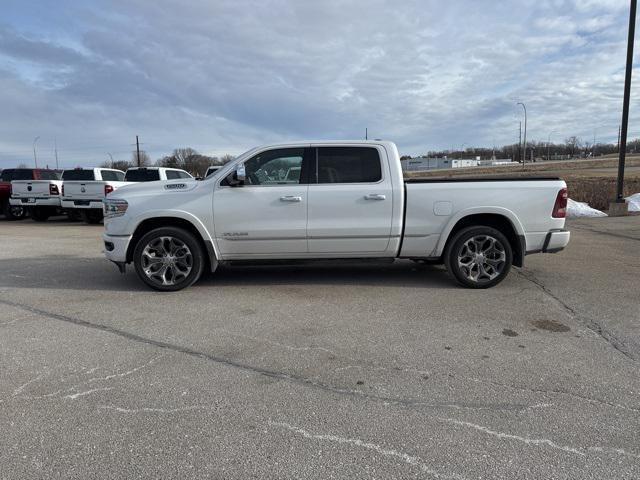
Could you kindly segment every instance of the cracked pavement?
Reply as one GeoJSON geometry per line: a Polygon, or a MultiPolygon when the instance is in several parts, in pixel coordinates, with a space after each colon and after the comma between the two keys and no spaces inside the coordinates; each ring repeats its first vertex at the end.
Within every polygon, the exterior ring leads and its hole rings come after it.
{"type": "Polygon", "coordinates": [[[183,292],[162,295],[145,289],[131,271],[123,277],[100,255],[100,228],[54,220],[46,224],[0,222],[0,478],[360,478],[511,479],[640,478],[640,277],[640,217],[571,221],[572,242],[565,253],[527,257],[527,266],[490,291],[474,291],[458,289],[439,267],[422,267],[410,263],[292,267],[227,267],[183,292]]]}

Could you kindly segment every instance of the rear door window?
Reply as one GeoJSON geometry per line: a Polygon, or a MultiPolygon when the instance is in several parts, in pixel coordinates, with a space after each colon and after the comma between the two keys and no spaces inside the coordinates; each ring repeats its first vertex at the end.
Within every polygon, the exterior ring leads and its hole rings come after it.
{"type": "Polygon", "coordinates": [[[168,180],[177,179],[181,178],[180,173],[181,172],[171,170],[167,170],[166,172],[166,176],[168,180]]]}
{"type": "Polygon", "coordinates": [[[316,174],[317,184],[344,183],[374,183],[379,182],[382,178],[381,160],[377,149],[372,147],[318,147],[317,151],[316,174]]]}
{"type": "Polygon", "coordinates": [[[144,182],[155,181],[160,180],[159,174],[159,170],[155,169],[151,170],[145,169],[136,169],[134,170],[128,170],[125,175],[125,181],[136,182],[144,182]]]}

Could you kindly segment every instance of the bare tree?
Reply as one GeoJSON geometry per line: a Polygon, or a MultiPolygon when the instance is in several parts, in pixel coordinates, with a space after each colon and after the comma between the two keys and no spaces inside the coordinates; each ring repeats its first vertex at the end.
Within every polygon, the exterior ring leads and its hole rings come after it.
{"type": "Polygon", "coordinates": [[[151,165],[151,159],[149,155],[143,150],[140,150],[140,159],[138,163],[138,158],[136,150],[132,152],[132,158],[131,163],[133,166],[137,166],[144,167],[151,165]]]}

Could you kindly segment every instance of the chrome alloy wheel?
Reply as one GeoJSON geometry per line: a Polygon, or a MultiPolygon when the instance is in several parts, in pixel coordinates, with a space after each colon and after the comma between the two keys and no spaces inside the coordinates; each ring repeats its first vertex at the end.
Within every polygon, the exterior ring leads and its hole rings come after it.
{"type": "Polygon", "coordinates": [[[184,242],[177,238],[169,236],[163,236],[152,239],[144,248],[141,257],[141,264],[144,274],[154,283],[165,286],[170,285],[175,285],[185,280],[192,270],[193,266],[193,255],[189,248],[184,242]]]}
{"type": "Polygon", "coordinates": [[[476,235],[464,242],[458,254],[458,265],[463,275],[468,279],[476,283],[482,283],[489,282],[499,276],[505,268],[506,262],[506,256],[505,249],[501,242],[495,238],[489,235],[476,235]]]}

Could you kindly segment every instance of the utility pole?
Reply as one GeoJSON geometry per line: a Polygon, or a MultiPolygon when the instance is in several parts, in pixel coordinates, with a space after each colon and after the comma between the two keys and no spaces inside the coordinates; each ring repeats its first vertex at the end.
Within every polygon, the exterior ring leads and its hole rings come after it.
{"type": "Polygon", "coordinates": [[[58,158],[57,145],[57,140],[54,136],[54,149],[56,164],[56,170],[60,169],[59,168],[58,158]]]}
{"type": "Polygon", "coordinates": [[[36,150],[36,143],[40,137],[38,136],[34,138],[33,145],[34,161],[36,170],[38,168],[36,150]]]}
{"type": "Polygon", "coordinates": [[[521,161],[522,159],[522,121],[520,121],[519,135],[518,150],[518,161],[521,161]]]}
{"type": "Polygon", "coordinates": [[[368,128],[365,128],[365,140],[368,140],[368,128]]]}
{"type": "Polygon", "coordinates": [[[625,207],[611,208],[609,210],[614,210],[613,214],[624,215],[628,214],[628,206],[624,198],[624,177],[626,154],[626,148],[628,129],[630,94],[632,77],[633,57],[637,4],[637,0],[631,0],[630,5],[630,10],[628,40],[626,69],[621,132],[617,186],[617,191],[616,204],[623,204],[625,207]]]}
{"type": "Polygon", "coordinates": [[[140,167],[140,157],[139,140],[138,135],[136,135],[136,142],[137,160],[137,166],[140,167]]]}
{"type": "Polygon", "coordinates": [[[525,104],[522,102],[517,102],[519,103],[517,104],[522,106],[524,110],[524,117],[525,115],[524,124],[524,132],[523,151],[523,170],[525,170],[526,153],[527,147],[527,112],[525,104]]]}

